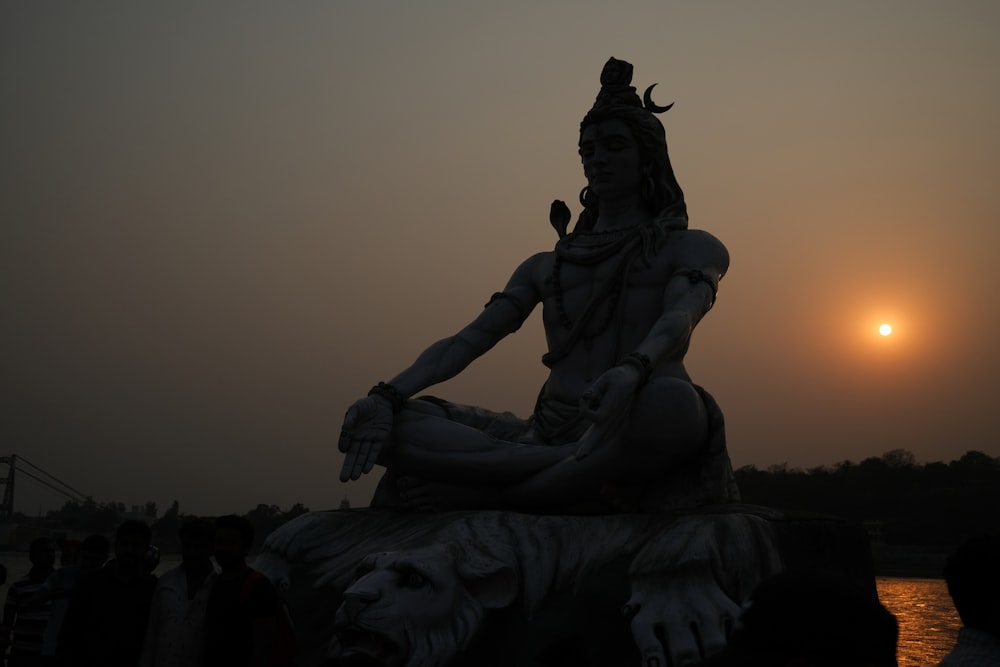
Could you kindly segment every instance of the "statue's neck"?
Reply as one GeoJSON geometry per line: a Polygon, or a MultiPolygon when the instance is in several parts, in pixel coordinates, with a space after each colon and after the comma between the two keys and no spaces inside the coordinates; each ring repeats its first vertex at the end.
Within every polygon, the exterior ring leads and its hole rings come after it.
{"type": "Polygon", "coordinates": [[[601,201],[598,217],[592,231],[609,231],[622,228],[635,226],[642,223],[649,222],[650,218],[637,196],[624,201],[601,201]]]}

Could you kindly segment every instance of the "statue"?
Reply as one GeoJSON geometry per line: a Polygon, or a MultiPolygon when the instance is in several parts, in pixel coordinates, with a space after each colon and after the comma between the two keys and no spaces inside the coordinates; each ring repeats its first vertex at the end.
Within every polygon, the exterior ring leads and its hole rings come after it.
{"type": "Polygon", "coordinates": [[[801,517],[741,504],[726,449],[722,412],[709,394],[691,381],[683,363],[693,329],[713,305],[729,260],[725,247],[709,233],[689,230],[685,202],[669,161],[665,136],[648,88],[641,100],[631,85],[632,65],[612,58],[603,68],[600,95],[581,123],[579,148],[587,184],[579,197],[584,209],[570,234],[568,206],[556,200],[549,217],[560,237],[553,250],[529,257],[467,327],[426,349],[411,366],[352,405],[345,418],[338,446],[346,454],[340,480],[355,480],[378,465],[386,468],[369,509],[307,513],[270,534],[255,565],[281,589],[296,623],[299,664],[380,667],[495,665],[695,665],[724,648],[742,604],[760,581],[781,569],[821,565],[848,572],[875,592],[866,535],[860,526],[818,517],[801,517]],[[549,351],[541,359],[550,371],[529,419],[415,395],[452,377],[519,327],[540,303],[549,351]]]}
{"type": "Polygon", "coordinates": [[[683,363],[693,329],[712,306],[730,258],[723,244],[706,232],[689,230],[686,205],[669,160],[664,128],[655,115],[670,108],[653,104],[650,85],[642,101],[631,84],[632,65],[613,58],[605,65],[596,102],[581,122],[579,150],[587,183],[579,198],[584,208],[572,233],[565,233],[571,215],[564,202],[554,201],[549,219],[561,237],[553,250],[531,256],[516,269],[503,291],[493,295],[483,312],[461,331],[430,346],[406,369],[388,383],[380,383],[348,410],[338,446],[346,455],[340,478],[354,481],[378,464],[387,467],[371,506],[428,509],[503,509],[553,513],[602,513],[620,511],[654,511],[737,499],[725,444],[721,411],[707,391],[692,383],[683,363]],[[541,360],[551,370],[528,420],[415,394],[455,376],[506,336],[516,331],[540,302],[549,352],[541,360]]]}

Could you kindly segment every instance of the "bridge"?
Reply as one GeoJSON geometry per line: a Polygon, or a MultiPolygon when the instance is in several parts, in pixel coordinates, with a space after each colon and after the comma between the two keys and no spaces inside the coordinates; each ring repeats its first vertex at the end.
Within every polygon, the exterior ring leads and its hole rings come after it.
{"type": "Polygon", "coordinates": [[[0,483],[3,487],[2,501],[0,499],[0,521],[13,518],[14,511],[15,483],[17,476],[23,476],[48,489],[66,497],[70,500],[83,503],[93,499],[31,462],[24,457],[16,454],[5,456],[0,456],[0,466],[7,465],[7,477],[0,477],[0,483]]]}

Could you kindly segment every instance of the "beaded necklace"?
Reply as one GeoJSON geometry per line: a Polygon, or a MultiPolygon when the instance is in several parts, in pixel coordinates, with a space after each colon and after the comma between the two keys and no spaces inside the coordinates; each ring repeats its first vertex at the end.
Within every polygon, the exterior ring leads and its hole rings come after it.
{"type": "MultiPolygon", "coordinates": [[[[572,264],[595,265],[607,259],[622,249],[628,233],[637,229],[638,225],[611,232],[581,232],[577,239],[583,247],[589,246],[590,252],[575,252],[581,249],[572,245],[565,246],[557,243],[552,272],[549,281],[555,290],[555,301],[557,314],[560,322],[569,332],[576,326],[565,309],[564,294],[561,282],[562,264],[567,257],[572,264]]],[[[609,327],[621,295],[620,289],[624,271],[617,270],[609,288],[596,295],[601,302],[608,301],[604,319],[596,328],[589,331],[581,331],[580,340],[590,340],[604,333],[609,327]]]]}
{"type": "Polygon", "coordinates": [[[559,322],[570,333],[563,345],[543,356],[542,363],[549,367],[567,356],[578,341],[589,341],[605,333],[615,320],[621,297],[627,285],[627,279],[636,261],[641,257],[648,266],[655,251],[656,241],[663,230],[656,224],[642,224],[603,232],[575,232],[564,237],[556,245],[552,273],[548,280],[555,290],[555,307],[559,322]],[[619,259],[612,270],[613,280],[595,291],[578,318],[574,322],[566,310],[561,276],[563,262],[593,266],[615,256],[619,259]],[[588,330],[587,326],[603,304],[604,316],[598,325],[588,330]]]}

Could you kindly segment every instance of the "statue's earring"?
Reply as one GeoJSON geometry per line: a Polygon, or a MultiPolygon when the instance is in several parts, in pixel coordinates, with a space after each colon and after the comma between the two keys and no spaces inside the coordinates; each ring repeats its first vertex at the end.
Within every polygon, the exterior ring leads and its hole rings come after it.
{"type": "Polygon", "coordinates": [[[653,199],[655,192],[655,184],[651,176],[647,176],[641,184],[640,189],[641,198],[645,201],[650,201],[653,199]]]}
{"type": "Polygon", "coordinates": [[[580,192],[579,196],[579,200],[581,204],[584,208],[590,208],[592,205],[592,196],[589,189],[589,185],[583,188],[580,192]]]}
{"type": "Polygon", "coordinates": [[[640,184],[640,195],[642,200],[646,202],[650,202],[654,199],[656,190],[655,186],[655,182],[652,175],[652,169],[648,163],[642,167],[643,178],[640,184]]]}

